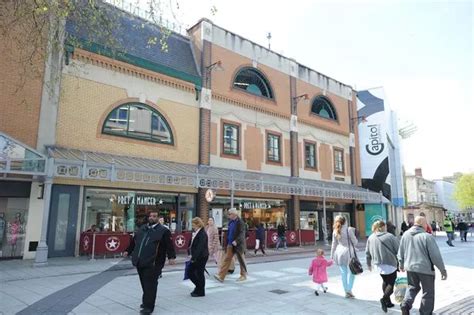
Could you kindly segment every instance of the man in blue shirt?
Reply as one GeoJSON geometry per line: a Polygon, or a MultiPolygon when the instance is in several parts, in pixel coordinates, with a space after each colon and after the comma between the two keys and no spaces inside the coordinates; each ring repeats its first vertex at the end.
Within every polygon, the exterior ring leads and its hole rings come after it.
{"type": "Polygon", "coordinates": [[[219,273],[214,276],[216,280],[223,282],[233,258],[235,254],[240,264],[240,276],[237,281],[245,281],[247,276],[247,269],[244,257],[244,254],[246,246],[245,230],[244,223],[238,216],[237,211],[234,207],[228,210],[228,216],[229,220],[225,255],[221,263],[219,273]]]}

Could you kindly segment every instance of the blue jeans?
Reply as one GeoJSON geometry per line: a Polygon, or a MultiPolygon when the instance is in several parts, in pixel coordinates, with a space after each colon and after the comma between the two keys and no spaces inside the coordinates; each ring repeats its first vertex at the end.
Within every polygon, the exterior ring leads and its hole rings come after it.
{"type": "Polygon", "coordinates": [[[339,266],[339,270],[340,268],[342,282],[344,289],[345,293],[353,291],[352,290],[355,277],[354,273],[353,275],[352,273],[348,267],[349,266],[339,266]]]}
{"type": "Polygon", "coordinates": [[[284,244],[284,248],[287,249],[286,238],[285,236],[279,236],[277,241],[276,248],[277,251],[280,246],[282,242],[284,244]]]}

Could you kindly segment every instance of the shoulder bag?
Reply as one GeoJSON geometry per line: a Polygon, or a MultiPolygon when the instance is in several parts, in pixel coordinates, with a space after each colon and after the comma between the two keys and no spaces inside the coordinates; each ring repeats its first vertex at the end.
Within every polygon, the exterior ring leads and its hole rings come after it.
{"type": "Polygon", "coordinates": [[[349,267],[352,273],[352,274],[357,275],[362,273],[363,272],[363,268],[362,265],[359,260],[356,253],[355,247],[352,242],[349,234],[349,230],[347,226],[347,233],[349,245],[349,252],[350,256],[349,267]],[[351,249],[351,244],[354,251],[354,256],[352,256],[351,249]]]}

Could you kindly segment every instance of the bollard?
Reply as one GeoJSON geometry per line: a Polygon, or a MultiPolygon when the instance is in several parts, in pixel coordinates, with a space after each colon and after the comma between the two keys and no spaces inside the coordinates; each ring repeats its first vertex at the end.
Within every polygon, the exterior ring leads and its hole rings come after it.
{"type": "Polygon", "coordinates": [[[93,236],[92,252],[92,254],[91,261],[95,261],[95,242],[96,234],[94,231],[93,236]]]}

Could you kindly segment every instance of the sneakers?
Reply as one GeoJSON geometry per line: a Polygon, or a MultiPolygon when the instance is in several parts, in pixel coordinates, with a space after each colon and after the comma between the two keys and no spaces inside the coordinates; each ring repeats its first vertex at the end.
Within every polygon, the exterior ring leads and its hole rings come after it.
{"type": "Polygon", "coordinates": [[[351,293],[353,292],[348,291],[347,293],[346,291],[345,297],[348,298],[355,298],[355,296],[351,293]]]}
{"type": "Polygon", "coordinates": [[[222,279],[216,274],[215,273],[214,277],[216,280],[222,283],[224,282],[224,279],[222,279]]]}
{"type": "Polygon", "coordinates": [[[324,293],[327,293],[328,288],[326,287],[324,287],[323,290],[324,293]]]}
{"type": "Polygon", "coordinates": [[[236,280],[238,282],[242,282],[247,280],[247,277],[246,276],[242,276],[242,275],[236,280]]]}

